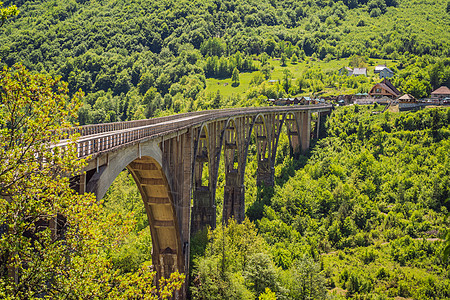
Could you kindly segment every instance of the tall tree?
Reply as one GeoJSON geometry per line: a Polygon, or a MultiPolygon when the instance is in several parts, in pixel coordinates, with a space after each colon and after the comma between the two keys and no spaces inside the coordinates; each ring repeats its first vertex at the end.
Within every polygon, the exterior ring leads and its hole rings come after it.
{"type": "MultiPolygon", "coordinates": [[[[115,229],[115,223],[121,223],[120,219],[114,219],[102,213],[101,204],[91,194],[79,195],[69,187],[69,178],[80,173],[85,161],[77,158],[76,136],[72,136],[61,145],[60,140],[67,138],[66,129],[72,126],[71,120],[77,120],[76,112],[80,104],[81,91],[69,100],[67,84],[45,75],[31,73],[21,66],[17,66],[12,69],[4,68],[0,73],[0,279],[0,299],[32,299],[46,296],[53,299],[68,298],[105,298],[124,293],[131,293],[139,298],[148,290],[147,298],[156,297],[159,292],[152,286],[154,273],[146,264],[138,272],[121,274],[114,269],[107,253],[111,253],[116,245],[122,242],[132,224],[124,224],[120,233],[115,229]]],[[[172,279],[163,282],[162,288],[167,287],[170,293],[181,285],[183,277],[176,273],[172,279]]]]}
{"type": "Polygon", "coordinates": [[[288,92],[291,85],[292,74],[290,70],[288,69],[284,69],[283,72],[283,88],[284,88],[286,92],[288,92]]]}
{"type": "Polygon", "coordinates": [[[232,86],[236,87],[239,86],[240,82],[239,76],[239,72],[237,68],[236,67],[233,69],[232,76],[232,86]]]}
{"type": "Polygon", "coordinates": [[[3,8],[3,2],[0,1],[0,27],[6,22],[9,17],[16,16],[19,12],[19,11],[16,6],[17,5],[13,5],[9,7],[3,8]]]}

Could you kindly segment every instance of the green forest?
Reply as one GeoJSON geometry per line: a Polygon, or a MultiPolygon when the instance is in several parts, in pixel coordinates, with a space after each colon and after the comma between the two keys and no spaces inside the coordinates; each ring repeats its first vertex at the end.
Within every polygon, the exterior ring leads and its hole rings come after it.
{"type": "MultiPolygon", "coordinates": [[[[0,96],[0,299],[35,299],[46,295],[55,299],[168,299],[173,291],[180,288],[186,277],[180,273],[155,287],[151,270],[151,236],[142,200],[131,174],[122,171],[100,203],[90,196],[75,196],[64,176],[81,170],[84,161],[70,162],[76,152],[70,152],[66,159],[42,145],[62,137],[58,132],[68,126],[142,119],[192,111],[233,107],[264,106],[267,98],[302,96],[331,96],[364,93],[380,80],[374,73],[375,64],[385,64],[395,72],[391,82],[402,92],[422,99],[442,85],[450,87],[450,2],[446,0],[279,0],[191,0],[17,0],[3,0],[0,8],[0,96]],[[79,227],[69,229],[64,239],[54,240],[54,232],[38,230],[29,240],[11,231],[27,233],[32,219],[59,213],[74,214],[70,221],[79,227]],[[55,169],[43,171],[41,163],[35,163],[36,155],[27,149],[54,155],[55,169]],[[339,69],[346,67],[368,67],[368,77],[339,76],[339,69]],[[23,271],[21,284],[8,282],[13,268],[23,271]],[[30,91],[38,91],[40,96],[34,99],[30,91]],[[53,241],[38,244],[35,239],[53,241]]],[[[450,252],[449,212],[450,206],[450,107],[434,107],[412,112],[390,112],[376,105],[336,107],[327,120],[322,139],[313,140],[309,151],[297,157],[290,156],[288,135],[282,132],[277,151],[274,187],[256,186],[256,147],[250,146],[245,177],[246,220],[240,224],[233,221],[206,229],[192,237],[188,298],[198,299],[450,299],[450,266],[444,251],[450,252]]],[[[222,217],[224,174],[220,170],[217,191],[217,221],[222,217]]]]}
{"type": "MultiPolygon", "coordinates": [[[[257,187],[254,179],[256,175],[255,151],[250,150],[246,172],[246,220],[240,225],[231,220],[227,227],[219,224],[216,229],[203,231],[192,237],[191,254],[190,295],[192,299],[304,299],[437,299],[450,298],[450,266],[443,254],[450,194],[450,108],[429,108],[415,112],[398,113],[382,112],[383,106],[344,106],[335,110],[326,122],[326,137],[315,142],[309,153],[294,160],[289,154],[289,144],[286,133],[282,135],[277,155],[275,188],[257,187]]],[[[137,268],[151,251],[144,243],[151,238],[145,229],[146,217],[139,194],[130,175],[124,171],[109,190],[105,205],[123,214],[134,211],[137,224],[129,242],[118,251],[114,259],[119,268],[137,268]]],[[[221,217],[221,188],[219,179],[217,209],[218,221],[221,217]]]]}
{"type": "Polygon", "coordinates": [[[181,112],[233,106],[252,106],[269,98],[324,93],[332,95],[361,92],[367,92],[378,77],[337,77],[338,69],[346,66],[366,66],[373,69],[375,63],[386,63],[395,73],[394,84],[402,91],[418,97],[427,97],[432,90],[450,83],[450,32],[449,1],[381,0],[310,1],[290,0],[273,1],[207,0],[183,1],[162,0],[154,1],[126,0],[58,0],[8,1],[3,6],[16,5],[21,13],[0,28],[0,63],[11,66],[19,62],[32,70],[60,77],[69,84],[70,94],[81,89],[86,95],[79,113],[79,123],[84,124],[129,120],[181,112]],[[213,79],[230,79],[216,92],[211,86],[213,79]],[[232,72],[236,69],[242,79],[231,85],[232,72]],[[275,85],[266,84],[268,79],[279,80],[275,85]]]}

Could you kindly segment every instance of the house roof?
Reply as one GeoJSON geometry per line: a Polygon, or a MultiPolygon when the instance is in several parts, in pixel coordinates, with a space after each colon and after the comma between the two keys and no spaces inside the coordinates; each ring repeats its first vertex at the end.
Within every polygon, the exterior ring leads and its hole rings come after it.
{"type": "Polygon", "coordinates": [[[446,94],[450,95],[450,90],[449,88],[445,86],[442,86],[440,87],[431,93],[432,95],[435,94],[441,94],[448,95],[446,94]]]}
{"type": "Polygon", "coordinates": [[[387,65],[378,65],[375,67],[375,71],[380,71],[388,67],[385,66],[387,65]]]}
{"type": "Polygon", "coordinates": [[[382,82],[382,84],[384,84],[397,95],[399,95],[402,93],[399,90],[394,87],[390,81],[391,80],[389,80],[385,78],[382,82]]]}
{"type": "Polygon", "coordinates": [[[354,68],[353,73],[353,75],[366,75],[367,73],[367,68],[354,68]]]}
{"type": "Polygon", "coordinates": [[[381,83],[377,83],[374,87],[372,87],[371,91],[369,94],[373,93],[372,92],[377,86],[384,89],[385,90],[389,93],[396,97],[400,96],[401,95],[400,91],[397,90],[388,79],[385,78],[381,83]]]}
{"type": "Polygon", "coordinates": [[[384,68],[380,71],[388,71],[390,73],[394,73],[392,70],[387,67],[384,68]]]}
{"type": "Polygon", "coordinates": [[[416,99],[411,95],[409,94],[404,94],[404,95],[398,98],[397,100],[408,101],[416,99]]]}

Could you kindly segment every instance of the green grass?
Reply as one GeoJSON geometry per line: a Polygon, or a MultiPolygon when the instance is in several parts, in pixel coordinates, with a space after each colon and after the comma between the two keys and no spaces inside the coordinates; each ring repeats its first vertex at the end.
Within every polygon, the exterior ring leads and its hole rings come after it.
{"type": "MultiPolygon", "coordinates": [[[[283,70],[288,69],[292,74],[294,80],[300,78],[302,74],[308,67],[313,68],[320,68],[325,72],[334,72],[345,66],[349,66],[350,59],[348,58],[337,59],[328,61],[323,60],[317,61],[313,61],[308,58],[304,61],[294,64],[288,61],[286,67],[282,67],[279,59],[274,59],[268,60],[273,69],[270,80],[282,80],[283,76],[283,70]]],[[[208,78],[206,81],[206,88],[205,92],[208,94],[212,93],[216,94],[218,90],[222,96],[226,98],[239,95],[239,96],[244,97],[250,87],[250,81],[256,72],[247,72],[245,73],[240,73],[240,85],[236,87],[232,86],[231,77],[226,79],[208,78]]],[[[374,74],[374,69],[376,65],[385,64],[389,67],[397,66],[397,62],[392,60],[376,59],[369,59],[370,65],[368,63],[368,77],[372,77],[375,81],[379,81],[378,74],[374,74]]],[[[356,91],[351,89],[341,91],[341,94],[350,94],[356,91]]],[[[335,93],[337,90],[328,89],[324,89],[325,94],[330,93],[335,93]]],[[[309,95],[309,92],[305,92],[304,95],[309,95]]]]}
{"type": "Polygon", "coordinates": [[[235,87],[232,86],[232,82],[231,77],[224,79],[208,78],[206,81],[206,89],[205,91],[207,94],[212,93],[216,94],[218,90],[222,96],[228,98],[228,97],[240,95],[243,96],[250,87],[250,81],[252,77],[255,72],[240,73],[240,82],[239,86],[235,87]]]}

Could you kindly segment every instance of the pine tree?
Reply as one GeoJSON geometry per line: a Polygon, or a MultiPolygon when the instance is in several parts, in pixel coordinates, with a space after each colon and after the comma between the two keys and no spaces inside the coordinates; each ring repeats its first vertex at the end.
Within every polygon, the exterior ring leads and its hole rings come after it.
{"type": "Polygon", "coordinates": [[[239,72],[237,68],[235,67],[232,73],[232,86],[235,87],[239,86],[240,82],[239,76],[239,72]]]}

